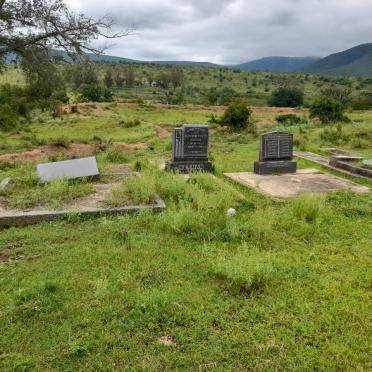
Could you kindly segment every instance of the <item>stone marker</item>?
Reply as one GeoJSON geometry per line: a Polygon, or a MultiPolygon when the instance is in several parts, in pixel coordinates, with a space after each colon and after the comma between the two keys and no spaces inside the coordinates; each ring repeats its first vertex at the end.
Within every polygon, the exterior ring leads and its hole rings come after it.
{"type": "Polygon", "coordinates": [[[4,190],[7,189],[11,182],[11,178],[9,177],[6,178],[0,182],[0,190],[4,190]]]}
{"type": "Polygon", "coordinates": [[[42,182],[50,181],[54,179],[73,179],[85,177],[98,177],[99,173],[95,157],[87,157],[85,158],[41,164],[37,164],[37,170],[39,178],[42,182]]]}
{"type": "Polygon", "coordinates": [[[175,128],[173,134],[173,147],[172,160],[167,162],[166,161],[165,170],[170,171],[184,173],[199,171],[210,172],[212,169],[212,165],[208,158],[208,142],[209,130],[207,125],[185,125],[181,128],[175,128]]]}
{"type": "Polygon", "coordinates": [[[254,166],[254,173],[262,175],[271,174],[296,173],[297,167],[297,163],[291,159],[293,159],[293,135],[289,133],[279,132],[272,132],[261,135],[261,137],[259,161],[255,161],[254,166]]]}

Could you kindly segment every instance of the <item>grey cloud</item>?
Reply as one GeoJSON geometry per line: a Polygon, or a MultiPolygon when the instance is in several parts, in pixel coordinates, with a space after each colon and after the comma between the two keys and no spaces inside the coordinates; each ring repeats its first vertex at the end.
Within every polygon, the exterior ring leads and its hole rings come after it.
{"type": "Polygon", "coordinates": [[[137,29],[133,35],[116,41],[116,45],[107,53],[130,58],[151,60],[160,59],[194,60],[221,63],[238,63],[257,58],[273,55],[304,56],[321,56],[348,48],[360,43],[372,41],[371,33],[372,2],[363,0],[277,0],[136,0],[131,2],[119,0],[107,0],[103,3],[97,0],[66,0],[74,9],[95,17],[108,13],[116,19],[117,27],[124,29],[132,25],[137,29]]]}

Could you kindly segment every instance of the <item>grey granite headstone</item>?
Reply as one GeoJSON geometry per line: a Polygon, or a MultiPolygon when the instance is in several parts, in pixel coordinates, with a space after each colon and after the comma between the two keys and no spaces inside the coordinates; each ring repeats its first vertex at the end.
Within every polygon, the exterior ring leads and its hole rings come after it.
{"type": "Polygon", "coordinates": [[[208,158],[208,150],[209,130],[207,125],[186,125],[181,128],[175,128],[173,134],[173,143],[172,160],[166,163],[166,171],[177,171],[181,173],[186,173],[200,171],[210,172],[212,169],[212,165],[208,158]]]}
{"type": "Polygon", "coordinates": [[[297,165],[295,161],[293,161],[293,134],[282,132],[272,132],[261,135],[261,137],[259,161],[254,162],[254,169],[255,173],[263,175],[268,174],[296,173],[297,165]]]}
{"type": "Polygon", "coordinates": [[[50,181],[54,179],[73,179],[87,177],[98,177],[99,173],[95,157],[87,157],[85,158],[41,164],[37,165],[37,170],[39,178],[42,182],[50,181]]]}

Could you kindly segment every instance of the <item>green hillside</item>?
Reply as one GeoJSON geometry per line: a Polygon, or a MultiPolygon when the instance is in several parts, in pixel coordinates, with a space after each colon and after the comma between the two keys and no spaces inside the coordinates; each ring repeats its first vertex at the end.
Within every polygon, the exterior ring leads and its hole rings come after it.
{"type": "Polygon", "coordinates": [[[316,57],[268,57],[248,62],[239,65],[233,66],[242,70],[255,71],[261,71],[284,72],[292,72],[300,69],[306,66],[314,63],[321,59],[316,57]]]}
{"type": "Polygon", "coordinates": [[[315,63],[300,69],[304,72],[315,73],[330,75],[336,75],[345,76],[349,75],[358,76],[363,76],[367,77],[372,76],[372,43],[360,45],[342,52],[333,54],[315,63]]]}

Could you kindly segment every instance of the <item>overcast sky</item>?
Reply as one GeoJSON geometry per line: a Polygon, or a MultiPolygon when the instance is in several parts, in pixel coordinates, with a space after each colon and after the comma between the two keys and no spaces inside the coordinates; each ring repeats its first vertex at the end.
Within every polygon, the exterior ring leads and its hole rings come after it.
{"type": "Polygon", "coordinates": [[[132,27],[136,30],[132,35],[109,43],[116,43],[108,50],[107,54],[142,60],[190,60],[229,64],[246,62],[258,58],[275,55],[286,56],[323,56],[352,47],[361,43],[372,42],[372,0],[128,0],[66,0],[72,9],[90,16],[99,17],[107,13],[114,18],[118,27],[122,29],[132,27]]]}

